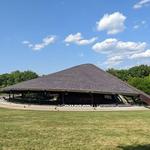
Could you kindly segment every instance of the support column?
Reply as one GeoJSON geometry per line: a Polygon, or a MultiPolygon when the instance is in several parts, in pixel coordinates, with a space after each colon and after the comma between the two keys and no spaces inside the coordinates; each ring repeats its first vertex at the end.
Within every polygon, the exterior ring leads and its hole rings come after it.
{"type": "Polygon", "coordinates": [[[9,101],[11,97],[11,93],[9,91],[9,101]]]}
{"type": "Polygon", "coordinates": [[[21,94],[21,98],[25,97],[24,96],[22,92],[21,94]]]}
{"type": "Polygon", "coordinates": [[[91,103],[94,108],[94,97],[92,93],[90,93],[91,99],[91,103]]]}
{"type": "Polygon", "coordinates": [[[64,93],[62,93],[61,96],[62,101],[62,105],[66,104],[65,103],[64,99],[65,101],[64,97],[64,93]]]}
{"type": "Polygon", "coordinates": [[[12,93],[13,95],[13,101],[14,99],[14,93],[12,93]]]}
{"type": "Polygon", "coordinates": [[[47,91],[45,89],[44,94],[44,95],[47,99],[47,91]]]}

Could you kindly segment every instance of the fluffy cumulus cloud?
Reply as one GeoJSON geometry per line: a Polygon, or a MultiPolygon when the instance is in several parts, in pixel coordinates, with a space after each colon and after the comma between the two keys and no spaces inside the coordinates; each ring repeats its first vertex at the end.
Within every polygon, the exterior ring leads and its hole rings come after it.
{"type": "Polygon", "coordinates": [[[116,40],[118,39],[112,38],[108,38],[110,39],[107,39],[101,42],[99,42],[94,45],[93,46],[93,50],[95,50],[97,52],[111,53],[113,50],[113,52],[115,51],[119,53],[130,54],[134,53],[135,51],[138,52],[139,52],[145,49],[146,45],[146,43],[144,42],[137,42],[139,43],[133,42],[127,41],[127,42],[116,40]]]}
{"type": "Polygon", "coordinates": [[[122,13],[118,12],[115,12],[111,14],[105,14],[97,23],[97,30],[99,31],[106,30],[107,32],[107,34],[116,34],[123,31],[125,28],[125,27],[124,23],[126,19],[126,15],[125,17],[122,13]]]}
{"type": "Polygon", "coordinates": [[[107,57],[107,59],[105,63],[106,64],[113,65],[111,66],[119,64],[125,60],[129,59],[142,58],[150,57],[150,50],[147,50],[147,43],[143,42],[139,42],[125,41],[121,41],[114,38],[110,38],[100,42],[94,44],[92,48],[95,52],[105,54],[107,57]]]}
{"type": "Polygon", "coordinates": [[[94,43],[96,41],[97,37],[95,37],[88,39],[84,39],[81,33],[77,32],[79,33],[73,34],[71,34],[66,37],[64,41],[68,44],[66,44],[67,46],[71,43],[73,43],[79,45],[86,45],[94,43]]]}
{"type": "Polygon", "coordinates": [[[40,50],[51,44],[55,42],[56,38],[56,36],[48,36],[44,38],[43,37],[42,42],[34,44],[28,41],[23,41],[22,43],[26,45],[30,48],[36,51],[40,50]]]}
{"type": "Polygon", "coordinates": [[[146,6],[150,4],[150,0],[141,0],[132,7],[135,9],[139,9],[143,7],[144,6],[146,6]]]}

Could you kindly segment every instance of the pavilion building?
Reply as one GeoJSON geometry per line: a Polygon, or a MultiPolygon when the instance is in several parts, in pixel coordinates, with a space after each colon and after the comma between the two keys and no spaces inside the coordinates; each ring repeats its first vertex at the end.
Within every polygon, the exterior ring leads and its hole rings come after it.
{"type": "Polygon", "coordinates": [[[115,105],[124,104],[135,104],[137,103],[150,105],[150,96],[147,94],[133,87],[125,82],[110,74],[91,64],[83,64],[61,71],[26,81],[4,88],[1,92],[9,94],[9,99],[27,100],[33,103],[38,101],[42,104],[46,103],[52,105],[91,105],[95,106],[105,104],[117,104],[115,105]]]}

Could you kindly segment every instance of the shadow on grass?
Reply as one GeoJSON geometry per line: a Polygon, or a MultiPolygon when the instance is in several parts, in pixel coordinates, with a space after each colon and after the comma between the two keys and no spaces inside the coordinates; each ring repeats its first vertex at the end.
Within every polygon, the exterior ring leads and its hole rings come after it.
{"type": "Polygon", "coordinates": [[[134,145],[122,146],[118,146],[118,148],[121,148],[123,150],[150,150],[150,144],[146,144],[144,145],[134,145]]]}

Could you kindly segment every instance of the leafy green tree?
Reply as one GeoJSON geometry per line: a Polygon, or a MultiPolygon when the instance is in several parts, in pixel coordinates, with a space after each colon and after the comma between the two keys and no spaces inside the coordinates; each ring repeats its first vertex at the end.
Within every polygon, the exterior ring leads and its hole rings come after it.
{"type": "Polygon", "coordinates": [[[146,76],[149,76],[150,74],[150,66],[146,65],[139,65],[141,66],[136,66],[129,69],[123,69],[119,70],[115,69],[112,68],[107,70],[107,72],[111,73],[111,74],[116,76],[121,79],[125,81],[127,81],[130,79],[128,78],[134,77],[138,77],[142,78],[146,76]]]}
{"type": "Polygon", "coordinates": [[[123,70],[118,70],[111,68],[112,69],[108,69],[107,72],[121,79],[122,80],[127,81],[130,76],[128,72],[128,70],[125,70],[121,69],[123,70]]]}
{"type": "Polygon", "coordinates": [[[150,66],[146,65],[139,65],[141,66],[137,66],[127,69],[123,69],[119,70],[115,69],[112,68],[107,70],[107,72],[108,72],[124,81],[126,81],[131,85],[149,94],[150,94],[150,66]]]}
{"type": "Polygon", "coordinates": [[[147,76],[143,78],[137,77],[131,77],[128,81],[129,84],[145,92],[146,93],[150,94],[150,76],[147,76]]]}
{"type": "Polygon", "coordinates": [[[38,76],[35,72],[29,71],[19,72],[21,71],[15,71],[13,72],[12,72],[8,74],[8,73],[0,75],[0,88],[1,88],[11,85],[24,81],[25,81],[39,77],[38,76]]]}
{"type": "Polygon", "coordinates": [[[129,69],[128,72],[129,73],[131,77],[142,77],[140,78],[147,76],[149,76],[150,74],[150,66],[146,65],[139,65],[141,66],[136,66],[129,69]]]}

